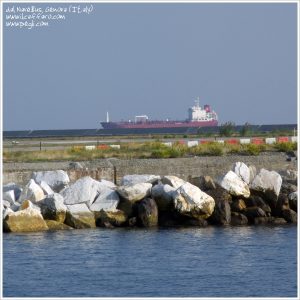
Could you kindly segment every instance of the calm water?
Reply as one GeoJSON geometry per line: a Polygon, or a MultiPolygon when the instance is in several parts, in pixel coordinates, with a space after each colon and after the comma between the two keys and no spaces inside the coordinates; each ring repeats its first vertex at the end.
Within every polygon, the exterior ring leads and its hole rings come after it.
{"type": "Polygon", "coordinates": [[[108,230],[102,229],[64,231],[24,234],[4,234],[3,239],[4,260],[3,273],[3,292],[5,297],[70,297],[74,296],[87,297],[129,296],[153,297],[158,296],[181,297],[233,297],[261,296],[266,297],[297,297],[297,226],[260,227],[256,227],[200,228],[139,230],[119,229],[108,230]]]}

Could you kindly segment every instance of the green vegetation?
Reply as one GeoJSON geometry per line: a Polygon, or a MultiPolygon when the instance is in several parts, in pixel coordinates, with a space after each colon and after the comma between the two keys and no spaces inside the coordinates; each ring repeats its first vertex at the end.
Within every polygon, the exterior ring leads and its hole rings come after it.
{"type": "Polygon", "coordinates": [[[227,122],[223,124],[222,124],[219,129],[219,132],[220,136],[230,137],[231,136],[234,134],[235,123],[231,122],[227,122]]]}
{"type": "Polygon", "coordinates": [[[297,150],[297,143],[288,142],[286,143],[279,143],[272,145],[260,144],[262,145],[248,144],[234,144],[211,142],[203,143],[193,147],[189,147],[185,144],[179,142],[175,143],[171,146],[164,144],[158,140],[151,142],[136,143],[138,142],[122,143],[120,149],[111,148],[107,146],[103,145],[98,148],[91,150],[86,150],[84,146],[76,146],[63,150],[50,150],[51,147],[45,149],[41,151],[19,151],[3,150],[3,158],[4,162],[20,162],[55,161],[61,161],[65,160],[72,161],[78,161],[91,160],[114,157],[127,159],[136,158],[171,158],[197,156],[218,156],[235,154],[248,155],[258,155],[262,152],[269,151],[280,151],[284,152],[297,150]]]}

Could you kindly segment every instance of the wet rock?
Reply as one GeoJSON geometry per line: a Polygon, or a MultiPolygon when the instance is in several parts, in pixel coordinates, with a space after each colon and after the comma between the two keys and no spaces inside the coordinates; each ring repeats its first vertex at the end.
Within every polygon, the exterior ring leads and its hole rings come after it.
{"type": "Polygon", "coordinates": [[[67,210],[66,214],[65,223],[66,224],[74,228],[81,229],[88,228],[92,228],[96,227],[94,214],[90,211],[85,203],[80,203],[82,204],[67,205],[67,210]]]}
{"type": "Polygon", "coordinates": [[[58,222],[54,220],[45,220],[46,223],[49,229],[49,230],[53,231],[58,230],[72,230],[73,228],[63,223],[58,222]]]}
{"type": "Polygon", "coordinates": [[[257,196],[253,195],[255,196],[250,196],[249,198],[244,200],[247,207],[252,207],[256,206],[261,208],[263,210],[268,214],[271,214],[271,209],[270,207],[261,197],[257,196]]]}
{"type": "Polygon", "coordinates": [[[160,184],[162,183],[155,185],[151,190],[151,198],[154,199],[157,205],[159,211],[165,211],[173,209],[173,200],[175,195],[176,189],[167,184],[160,184]]]}
{"type": "Polygon", "coordinates": [[[208,225],[208,221],[200,217],[198,218],[186,218],[183,220],[180,221],[181,225],[186,226],[203,227],[207,227],[208,225]]]}
{"type": "Polygon", "coordinates": [[[242,162],[237,162],[233,165],[232,170],[232,171],[238,175],[247,185],[250,183],[250,171],[247,165],[242,162]]]}
{"type": "Polygon", "coordinates": [[[245,201],[242,199],[235,199],[231,202],[230,207],[231,205],[231,211],[234,212],[241,212],[247,207],[245,201]]]}
{"type": "Polygon", "coordinates": [[[282,211],[286,209],[290,209],[289,204],[289,200],[287,195],[282,193],[280,193],[278,199],[276,203],[275,209],[273,209],[273,215],[281,217],[282,215],[282,211]]]}
{"type": "Polygon", "coordinates": [[[98,212],[102,210],[107,211],[115,211],[120,201],[119,195],[116,191],[109,188],[105,188],[100,191],[100,192],[98,196],[95,201],[91,204],[88,205],[90,210],[94,212],[98,212]]]}
{"type": "Polygon", "coordinates": [[[232,195],[235,196],[242,196],[247,199],[250,195],[250,191],[248,186],[237,174],[232,171],[229,171],[225,176],[221,177],[218,181],[219,184],[232,195]]]}
{"type": "Polygon", "coordinates": [[[79,179],[74,183],[60,193],[63,197],[64,198],[64,202],[66,205],[70,205],[83,203],[87,203],[92,204],[96,199],[100,193],[103,189],[103,185],[102,185],[97,181],[88,176],[79,179]]]}
{"type": "Polygon", "coordinates": [[[164,184],[167,184],[175,188],[176,189],[180,187],[181,186],[187,182],[183,180],[182,179],[175,176],[168,175],[170,176],[164,176],[161,178],[161,182],[164,184]]]}
{"type": "Polygon", "coordinates": [[[42,200],[38,202],[38,204],[40,208],[44,219],[53,220],[62,223],[64,222],[66,215],[67,208],[65,204],[64,205],[64,200],[62,196],[58,193],[54,193],[54,194],[48,196],[42,200]]]}
{"type": "Polygon", "coordinates": [[[261,193],[262,197],[267,199],[269,200],[269,204],[271,204],[271,207],[275,205],[281,188],[282,180],[281,176],[276,172],[274,171],[270,171],[263,169],[261,169],[259,173],[257,175],[252,182],[250,187],[253,191],[261,193]]]}
{"type": "Polygon", "coordinates": [[[187,182],[186,182],[176,190],[176,193],[174,199],[174,206],[175,210],[181,214],[189,216],[199,218],[197,217],[207,218],[212,215],[215,206],[215,202],[213,198],[201,190],[197,187],[187,182]]]}
{"type": "Polygon", "coordinates": [[[297,223],[297,213],[294,211],[290,209],[286,209],[282,211],[282,215],[285,220],[289,223],[297,223]]]}
{"type": "Polygon", "coordinates": [[[150,195],[151,191],[152,185],[151,183],[139,183],[129,186],[121,186],[116,189],[116,190],[121,197],[131,202],[135,202],[140,200],[150,195]]]}
{"type": "Polygon", "coordinates": [[[108,223],[109,224],[114,227],[116,226],[117,227],[124,226],[127,221],[127,216],[123,211],[119,210],[111,211],[107,211],[101,210],[101,211],[95,214],[96,218],[96,225],[100,227],[107,227],[108,223]]]}
{"type": "Polygon", "coordinates": [[[69,184],[70,180],[68,175],[65,171],[61,170],[56,170],[54,171],[47,171],[33,172],[32,176],[32,180],[33,178],[37,184],[39,184],[43,181],[47,183],[51,188],[54,192],[59,192],[65,187],[69,184]]]}
{"type": "Polygon", "coordinates": [[[29,183],[26,185],[19,199],[20,204],[21,203],[25,200],[29,200],[34,203],[35,203],[41,200],[45,197],[45,195],[41,187],[37,184],[35,182],[33,179],[30,179],[29,183]]]}
{"type": "Polygon", "coordinates": [[[133,175],[127,175],[123,177],[121,181],[121,185],[133,185],[139,183],[147,183],[156,184],[161,178],[160,176],[156,175],[150,175],[146,174],[142,175],[135,174],[133,175]]]}
{"type": "Polygon", "coordinates": [[[290,208],[295,211],[297,211],[297,204],[298,192],[294,192],[288,195],[288,196],[290,208]]]}
{"type": "Polygon", "coordinates": [[[248,223],[248,218],[243,214],[236,212],[232,212],[231,215],[231,225],[238,225],[236,226],[241,225],[247,225],[248,223]]]}
{"type": "Polygon", "coordinates": [[[162,211],[164,212],[159,212],[158,221],[159,225],[163,227],[176,227],[180,225],[180,214],[179,216],[176,212],[166,211],[162,211]]]}
{"type": "Polygon", "coordinates": [[[198,177],[193,177],[189,179],[189,182],[194,185],[198,187],[201,190],[206,192],[208,190],[212,190],[216,189],[216,185],[212,178],[209,176],[202,176],[198,177]]]}
{"type": "Polygon", "coordinates": [[[39,211],[31,207],[26,208],[17,212],[9,212],[6,216],[3,222],[3,228],[5,232],[24,232],[41,231],[48,230],[48,227],[39,211]]]}
{"type": "Polygon", "coordinates": [[[264,210],[263,210],[259,207],[247,207],[247,208],[243,210],[243,214],[247,217],[249,221],[253,222],[255,218],[260,217],[267,217],[267,216],[264,210]]]}
{"type": "Polygon", "coordinates": [[[282,225],[287,223],[287,221],[283,218],[272,217],[272,219],[271,224],[276,225],[282,225]]]}
{"type": "Polygon", "coordinates": [[[274,218],[270,217],[255,217],[254,220],[254,224],[257,225],[272,223],[272,219],[274,218]]]}
{"type": "Polygon", "coordinates": [[[227,225],[230,224],[231,220],[231,207],[230,205],[232,201],[232,197],[231,196],[226,190],[219,186],[218,185],[215,189],[211,190],[207,190],[206,193],[212,197],[215,201],[215,205],[214,210],[212,214],[209,218],[208,221],[213,224],[223,225],[227,225]]]}
{"type": "Polygon", "coordinates": [[[158,209],[156,203],[153,199],[149,198],[146,198],[141,201],[138,206],[138,221],[140,225],[144,227],[148,227],[157,226],[158,224],[158,209]]]}
{"type": "Polygon", "coordinates": [[[137,224],[137,217],[132,217],[128,219],[128,226],[131,227],[138,225],[137,224]]]}

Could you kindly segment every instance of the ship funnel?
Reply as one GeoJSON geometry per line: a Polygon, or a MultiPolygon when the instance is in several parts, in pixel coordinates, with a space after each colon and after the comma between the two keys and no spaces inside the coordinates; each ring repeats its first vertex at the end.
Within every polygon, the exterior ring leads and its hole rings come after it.
{"type": "Polygon", "coordinates": [[[107,112],[106,118],[106,122],[109,123],[109,113],[107,112]]]}

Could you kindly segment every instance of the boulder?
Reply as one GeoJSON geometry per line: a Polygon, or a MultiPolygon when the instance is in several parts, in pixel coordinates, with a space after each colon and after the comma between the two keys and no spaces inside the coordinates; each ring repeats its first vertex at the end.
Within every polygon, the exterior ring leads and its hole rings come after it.
{"type": "Polygon", "coordinates": [[[109,227],[107,226],[108,224],[112,225],[110,227],[118,227],[123,226],[126,224],[127,220],[127,216],[123,211],[119,210],[111,211],[107,211],[101,210],[101,211],[95,214],[96,218],[96,225],[100,227],[109,227]]]}
{"type": "Polygon", "coordinates": [[[266,203],[261,197],[257,196],[253,195],[255,196],[250,196],[250,197],[244,200],[246,204],[247,207],[251,207],[255,206],[259,207],[264,210],[267,214],[271,214],[271,209],[269,205],[267,204],[266,203]]]}
{"type": "MultiPolygon", "coordinates": [[[[4,194],[9,191],[13,191],[14,193],[13,201],[14,199],[14,201],[18,201],[19,198],[22,192],[22,188],[16,184],[14,183],[9,183],[5,185],[3,185],[3,194],[4,194]]],[[[4,199],[9,201],[9,199],[5,199],[4,195],[3,198],[4,199]]]]}
{"type": "Polygon", "coordinates": [[[277,218],[270,216],[268,217],[258,217],[254,218],[254,224],[256,225],[267,224],[278,225],[282,225],[287,223],[285,219],[281,218],[277,218]]]}
{"type": "Polygon", "coordinates": [[[127,175],[123,177],[121,181],[121,185],[125,185],[123,186],[130,185],[134,185],[138,183],[149,183],[154,184],[158,182],[161,178],[160,176],[156,175],[150,175],[146,174],[142,175],[135,174],[133,175],[127,175]]]}
{"type": "Polygon", "coordinates": [[[289,194],[297,191],[297,186],[286,182],[284,182],[284,184],[283,182],[281,186],[280,193],[282,193],[289,194]]]}
{"type": "Polygon", "coordinates": [[[30,179],[29,183],[26,185],[19,199],[20,204],[21,203],[25,200],[29,200],[34,203],[35,203],[41,200],[45,197],[45,195],[41,187],[37,184],[35,182],[33,179],[30,179]]]}
{"type": "Polygon", "coordinates": [[[35,181],[35,182],[39,184],[43,181],[45,181],[55,192],[59,192],[65,187],[69,184],[70,180],[68,175],[65,171],[61,170],[56,170],[54,171],[45,171],[33,172],[32,177],[35,181]]]}
{"type": "Polygon", "coordinates": [[[237,174],[230,170],[227,174],[218,180],[218,183],[233,196],[242,196],[247,199],[250,195],[250,191],[248,186],[237,174]]]}
{"type": "Polygon", "coordinates": [[[173,201],[176,190],[175,188],[167,184],[160,184],[162,183],[155,185],[151,190],[151,198],[155,200],[156,203],[159,211],[164,211],[171,210],[173,206],[173,201]]]}
{"type": "Polygon", "coordinates": [[[8,201],[6,202],[10,203],[10,205],[15,203],[15,194],[14,190],[9,190],[5,192],[3,192],[3,201],[8,201]]]}
{"type": "Polygon", "coordinates": [[[232,170],[232,171],[238,175],[248,186],[250,182],[250,171],[247,165],[242,162],[237,162],[233,165],[232,170]]]}
{"type": "Polygon", "coordinates": [[[247,208],[243,210],[243,214],[249,219],[247,220],[254,222],[254,219],[257,217],[265,217],[267,216],[264,210],[263,210],[259,207],[247,207],[247,208]]]}
{"type": "Polygon", "coordinates": [[[276,225],[282,225],[287,223],[287,221],[283,218],[272,217],[272,219],[271,224],[276,225]]]}
{"type": "Polygon", "coordinates": [[[231,215],[231,225],[247,225],[248,223],[248,218],[243,214],[236,212],[232,212],[231,215]]]}
{"type": "Polygon", "coordinates": [[[88,176],[79,179],[74,183],[59,193],[63,196],[65,205],[71,205],[83,203],[87,203],[92,204],[96,199],[100,193],[103,189],[103,184],[101,184],[97,181],[88,176]]]}
{"type": "Polygon", "coordinates": [[[223,225],[227,225],[230,224],[231,220],[231,208],[230,206],[232,202],[232,198],[230,194],[224,189],[220,186],[216,185],[215,189],[207,190],[206,189],[206,193],[214,199],[215,203],[215,207],[213,213],[209,218],[208,221],[213,224],[223,225]]]}
{"type": "Polygon", "coordinates": [[[45,181],[41,181],[41,183],[39,184],[43,191],[45,195],[50,195],[54,194],[54,192],[51,188],[45,181]]]}
{"type": "Polygon", "coordinates": [[[92,212],[98,212],[102,210],[107,211],[115,211],[120,201],[119,195],[116,191],[106,187],[102,189],[96,199],[92,204],[88,204],[89,208],[92,212]]]}
{"type": "Polygon", "coordinates": [[[201,190],[197,187],[187,182],[186,182],[178,188],[175,193],[174,198],[174,206],[175,210],[181,214],[197,218],[198,217],[207,218],[212,215],[215,206],[215,202],[213,198],[201,190]]]}
{"type": "Polygon", "coordinates": [[[193,177],[189,179],[189,182],[194,185],[201,189],[200,190],[204,191],[216,189],[216,185],[212,178],[209,176],[202,176],[198,177],[193,177]]]}
{"type": "Polygon", "coordinates": [[[263,169],[261,169],[252,182],[250,187],[253,191],[258,192],[263,195],[263,198],[265,198],[269,200],[269,204],[271,203],[273,206],[276,202],[281,188],[282,180],[281,176],[276,172],[274,171],[270,171],[263,169]]]}
{"type": "Polygon", "coordinates": [[[138,221],[140,225],[144,227],[148,227],[157,226],[158,224],[158,209],[156,203],[153,199],[149,198],[144,198],[138,205],[138,221]]]}
{"type": "Polygon", "coordinates": [[[49,230],[53,231],[58,230],[72,230],[73,228],[63,223],[58,222],[54,220],[45,220],[46,223],[49,229],[49,230]]]}
{"type": "Polygon", "coordinates": [[[152,185],[151,183],[137,183],[137,184],[125,186],[121,186],[116,189],[116,190],[121,197],[131,202],[135,202],[140,200],[150,195],[151,191],[152,185]]]}
{"type": "Polygon", "coordinates": [[[23,201],[21,205],[19,207],[19,211],[22,210],[26,210],[24,209],[30,208],[34,209],[40,212],[41,212],[41,210],[39,206],[33,203],[29,200],[24,200],[26,201],[23,201]]]}
{"type": "Polygon", "coordinates": [[[69,169],[77,170],[81,170],[85,168],[84,167],[81,163],[77,162],[70,162],[69,165],[69,169]]]}
{"type": "Polygon", "coordinates": [[[6,215],[4,220],[3,223],[3,228],[5,232],[22,232],[41,231],[48,230],[48,227],[43,218],[39,210],[30,207],[26,208],[17,212],[10,212],[6,215]]]}
{"type": "Polygon", "coordinates": [[[298,192],[294,192],[288,195],[288,196],[290,208],[295,211],[297,211],[297,204],[298,192]]]}
{"type": "Polygon", "coordinates": [[[282,215],[283,210],[290,209],[289,204],[289,202],[288,195],[281,193],[280,193],[277,201],[276,204],[275,208],[273,209],[273,213],[276,217],[277,216],[281,217],[282,215]]]}
{"type": "Polygon", "coordinates": [[[112,182],[107,180],[101,179],[99,182],[102,187],[106,187],[111,189],[115,189],[116,187],[116,185],[112,182]]]}
{"type": "Polygon", "coordinates": [[[249,169],[250,173],[249,183],[251,183],[257,174],[257,171],[255,166],[253,165],[249,165],[249,169]]]}
{"type": "Polygon", "coordinates": [[[290,209],[286,209],[282,211],[282,215],[285,220],[289,223],[297,223],[297,213],[294,211],[290,209]]]}
{"type": "Polygon", "coordinates": [[[6,200],[2,200],[2,204],[4,208],[10,208],[11,204],[10,202],[6,200]]]}
{"type": "Polygon", "coordinates": [[[247,207],[245,201],[242,199],[235,199],[231,202],[230,207],[231,205],[231,211],[234,212],[241,212],[247,207]]]}
{"type": "Polygon", "coordinates": [[[38,203],[39,206],[41,210],[42,216],[43,214],[44,219],[53,220],[62,223],[64,222],[66,215],[67,208],[65,204],[64,205],[64,200],[62,196],[58,193],[54,193],[54,194],[48,196],[39,202],[38,203]]]}
{"type": "Polygon", "coordinates": [[[183,180],[182,179],[175,176],[168,175],[170,176],[164,176],[161,178],[161,182],[164,184],[167,184],[177,189],[178,188],[187,182],[183,180]]]}
{"type": "Polygon", "coordinates": [[[77,229],[92,228],[96,227],[94,213],[90,211],[85,203],[79,203],[81,204],[67,205],[67,209],[65,221],[65,224],[77,229]]]}
{"type": "Polygon", "coordinates": [[[295,185],[297,185],[298,171],[296,170],[291,169],[287,169],[279,172],[279,173],[282,177],[282,182],[285,183],[289,183],[295,185]]]}

